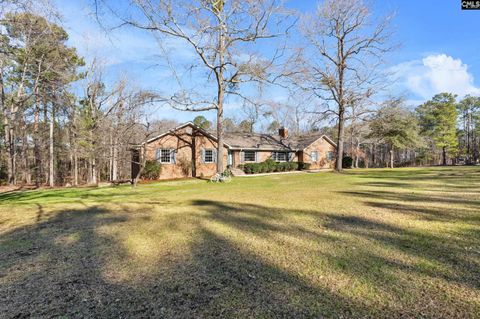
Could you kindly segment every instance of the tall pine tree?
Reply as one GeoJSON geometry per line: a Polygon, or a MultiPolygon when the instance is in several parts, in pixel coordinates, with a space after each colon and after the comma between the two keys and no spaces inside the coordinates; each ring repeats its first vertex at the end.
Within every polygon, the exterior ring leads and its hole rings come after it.
{"type": "Polygon", "coordinates": [[[422,133],[430,138],[436,148],[440,149],[442,153],[442,164],[447,166],[447,155],[452,155],[456,154],[458,146],[457,131],[457,109],[456,96],[449,93],[442,93],[436,95],[429,101],[418,107],[417,110],[422,131],[422,133]]]}

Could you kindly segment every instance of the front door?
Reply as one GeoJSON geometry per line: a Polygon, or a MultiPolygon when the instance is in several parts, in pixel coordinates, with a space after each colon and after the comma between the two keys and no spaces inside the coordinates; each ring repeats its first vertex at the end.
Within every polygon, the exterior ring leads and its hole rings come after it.
{"type": "Polygon", "coordinates": [[[233,166],[233,153],[230,151],[228,151],[228,166],[233,166]]]}

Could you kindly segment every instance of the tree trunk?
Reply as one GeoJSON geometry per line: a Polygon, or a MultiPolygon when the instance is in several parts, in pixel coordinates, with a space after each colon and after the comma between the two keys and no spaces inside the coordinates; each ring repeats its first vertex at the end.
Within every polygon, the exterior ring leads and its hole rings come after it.
{"type": "Polygon", "coordinates": [[[35,184],[37,188],[40,186],[41,182],[41,158],[39,140],[39,129],[40,113],[40,109],[39,100],[37,99],[35,104],[34,119],[34,125],[33,129],[34,129],[33,135],[34,147],[34,166],[35,184]]]}
{"type": "Polygon", "coordinates": [[[372,148],[372,166],[375,167],[376,167],[376,157],[377,159],[376,152],[376,147],[375,143],[373,143],[372,148]]]}
{"type": "Polygon", "coordinates": [[[108,171],[109,181],[113,181],[114,180],[113,177],[113,134],[112,130],[110,130],[109,139],[109,154],[108,159],[109,157],[108,166],[108,171]]]}
{"type": "Polygon", "coordinates": [[[113,139],[113,143],[112,148],[113,146],[112,163],[112,180],[114,181],[118,180],[118,149],[117,144],[118,142],[116,136],[113,139]]]}
{"type": "Polygon", "coordinates": [[[344,116],[345,110],[343,106],[339,106],[338,127],[337,149],[336,170],[338,172],[342,171],[343,167],[343,154],[344,144],[344,116]]]}
{"type": "Polygon", "coordinates": [[[96,156],[96,151],[95,153],[96,148],[96,144],[95,139],[93,134],[93,130],[90,130],[90,140],[92,144],[91,146],[91,150],[89,156],[90,157],[89,162],[89,184],[97,185],[97,177],[96,156]]]}
{"type": "Polygon", "coordinates": [[[445,145],[442,149],[442,165],[445,166],[447,165],[446,150],[446,148],[445,145]]]}
{"type": "MultiPolygon", "coordinates": [[[[223,144],[224,146],[223,139],[223,104],[222,106],[219,102],[217,113],[217,133],[218,139],[217,160],[217,173],[223,173],[224,170],[223,165],[223,159],[224,149],[223,144]]],[[[223,93],[218,95],[220,99],[220,96],[223,100],[223,93]]]]}
{"type": "Polygon", "coordinates": [[[390,150],[390,168],[394,169],[392,168],[394,168],[394,150],[393,145],[390,150]]]}
{"type": "Polygon", "coordinates": [[[191,163],[192,177],[197,177],[196,172],[196,156],[196,140],[197,132],[194,128],[192,131],[191,149],[192,147],[191,158],[191,163]]]}
{"type": "Polygon", "coordinates": [[[55,114],[54,107],[52,104],[51,117],[49,125],[49,185],[50,187],[54,187],[55,183],[54,172],[54,128],[55,114]]]}
{"type": "Polygon", "coordinates": [[[223,74],[225,53],[225,26],[222,21],[220,21],[221,25],[219,36],[219,57],[220,67],[217,73],[216,72],[218,93],[217,100],[217,138],[218,142],[217,149],[217,173],[223,173],[224,169],[223,164],[224,147],[223,138],[223,111],[224,93],[225,89],[224,85],[224,78],[223,74]]]}
{"type": "Polygon", "coordinates": [[[13,185],[16,183],[15,178],[15,166],[14,153],[13,136],[11,136],[11,130],[9,118],[8,108],[5,102],[6,98],[5,97],[4,83],[3,76],[3,60],[0,69],[0,101],[2,105],[2,111],[4,131],[4,141],[6,149],[7,161],[7,174],[8,184],[13,185]]]}
{"type": "Polygon", "coordinates": [[[25,121],[23,121],[21,131],[22,129],[22,151],[21,151],[23,163],[23,171],[22,173],[23,177],[23,181],[28,185],[32,184],[31,183],[31,175],[29,159],[28,154],[28,145],[27,130],[27,126],[25,121]]]}
{"type": "Polygon", "coordinates": [[[74,186],[78,186],[78,151],[76,127],[76,123],[77,119],[76,115],[76,111],[74,108],[72,115],[72,134],[73,162],[73,184],[74,186]]]}
{"type": "Polygon", "coordinates": [[[94,157],[92,157],[91,162],[91,184],[96,185],[97,185],[98,181],[97,180],[97,173],[96,158],[94,157]]]}
{"type": "Polygon", "coordinates": [[[74,148],[73,161],[73,169],[74,173],[73,184],[74,186],[78,186],[78,156],[76,147],[74,148]]]}
{"type": "Polygon", "coordinates": [[[10,134],[11,132],[9,123],[8,114],[7,112],[4,112],[3,116],[4,120],[3,122],[4,128],[4,136],[6,149],[7,161],[7,172],[8,184],[14,185],[15,183],[14,155],[14,151],[13,147],[12,138],[10,134]]]}
{"type": "Polygon", "coordinates": [[[143,143],[143,145],[139,152],[138,161],[139,165],[139,169],[136,176],[133,178],[132,185],[134,187],[136,187],[145,167],[146,161],[146,154],[147,148],[146,150],[147,144],[148,143],[143,143]]]}

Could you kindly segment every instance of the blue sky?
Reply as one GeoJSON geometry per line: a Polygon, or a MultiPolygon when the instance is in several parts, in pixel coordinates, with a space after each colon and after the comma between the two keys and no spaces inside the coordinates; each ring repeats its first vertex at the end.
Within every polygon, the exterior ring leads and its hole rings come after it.
{"type": "MultiPolygon", "coordinates": [[[[461,11],[460,0],[373,0],[375,14],[380,15],[395,11],[396,16],[393,22],[395,33],[395,40],[402,46],[388,57],[388,68],[395,73],[395,83],[392,87],[390,94],[404,94],[412,107],[443,91],[453,92],[461,96],[468,94],[480,94],[480,32],[480,11],[461,11]]],[[[70,45],[77,47],[78,51],[89,61],[95,56],[104,62],[104,73],[110,82],[119,76],[126,76],[136,87],[148,89],[167,90],[174,80],[163,56],[167,53],[180,61],[189,61],[194,58],[191,51],[179,41],[170,41],[161,48],[153,37],[146,32],[123,28],[108,35],[97,25],[92,16],[91,0],[56,0],[57,7],[63,17],[63,24],[70,36],[70,45]]],[[[168,118],[183,121],[192,119],[196,114],[176,111],[168,108],[155,109],[157,118],[168,118]]],[[[317,2],[310,0],[290,0],[287,5],[303,12],[314,12],[317,2]]],[[[238,104],[231,100],[226,112],[229,117],[239,112],[238,104]]],[[[210,118],[214,119],[214,112],[205,114],[210,118]]]]}

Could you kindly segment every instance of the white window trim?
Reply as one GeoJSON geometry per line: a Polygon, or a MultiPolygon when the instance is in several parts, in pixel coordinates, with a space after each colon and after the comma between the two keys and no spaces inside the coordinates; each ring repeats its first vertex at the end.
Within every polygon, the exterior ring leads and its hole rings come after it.
{"type": "Polygon", "coordinates": [[[317,151],[311,151],[310,154],[310,158],[312,162],[318,162],[319,160],[319,152],[317,151]],[[312,155],[315,154],[315,156],[312,155]]]}
{"type": "Polygon", "coordinates": [[[203,151],[203,155],[202,162],[206,164],[211,164],[216,163],[216,154],[215,149],[204,149],[203,151]],[[211,161],[207,161],[206,158],[206,153],[207,151],[211,151],[212,153],[212,159],[211,161]]]}
{"type": "Polygon", "coordinates": [[[332,161],[335,160],[335,153],[332,151],[328,151],[326,155],[328,161],[332,161]]]}
{"type": "Polygon", "coordinates": [[[259,152],[252,150],[245,150],[247,151],[243,151],[243,159],[245,163],[253,163],[257,162],[258,158],[258,154],[257,153],[259,152]],[[255,157],[254,161],[247,161],[245,157],[245,153],[247,152],[253,152],[255,156],[255,157]]]}
{"type": "Polygon", "coordinates": [[[175,162],[174,157],[175,149],[174,149],[161,148],[156,151],[160,153],[159,154],[157,153],[158,158],[157,159],[158,162],[162,164],[174,164],[175,162]],[[167,151],[169,155],[169,160],[167,161],[163,161],[162,158],[162,152],[165,152],[163,151],[167,151]]]}
{"type": "Polygon", "coordinates": [[[273,152],[272,157],[273,160],[277,162],[288,162],[290,158],[290,153],[288,152],[273,152]],[[278,154],[280,154],[280,153],[285,155],[285,159],[283,160],[279,160],[278,158],[278,154]]]}

